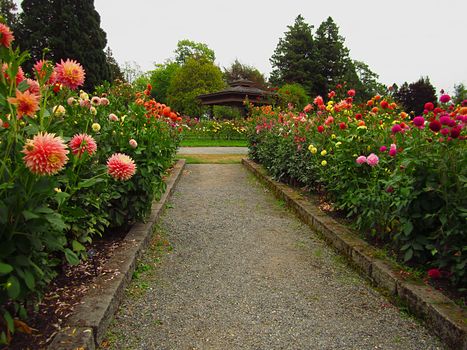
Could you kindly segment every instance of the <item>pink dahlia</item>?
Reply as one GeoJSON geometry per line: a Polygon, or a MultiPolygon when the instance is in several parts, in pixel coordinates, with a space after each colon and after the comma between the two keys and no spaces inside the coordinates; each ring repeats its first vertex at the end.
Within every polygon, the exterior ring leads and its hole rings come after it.
{"type": "Polygon", "coordinates": [[[432,279],[438,279],[442,277],[442,274],[440,270],[436,268],[433,268],[427,271],[428,276],[432,279]]]}
{"type": "Polygon", "coordinates": [[[117,180],[127,180],[131,178],[135,174],[136,170],[136,166],[132,158],[127,155],[120,153],[115,153],[109,158],[107,162],[108,174],[117,180]]]}
{"type": "Polygon", "coordinates": [[[72,137],[72,138],[69,143],[69,146],[72,151],[73,155],[78,155],[80,158],[82,154],[86,152],[90,155],[94,154],[95,153],[97,149],[97,145],[95,141],[92,136],[85,134],[77,134],[72,137]]]}
{"type": "Polygon", "coordinates": [[[109,101],[106,97],[102,97],[100,100],[100,104],[103,106],[105,106],[109,105],[109,101]]]}
{"type": "Polygon", "coordinates": [[[39,175],[52,175],[62,170],[68,159],[66,155],[69,153],[62,138],[54,136],[56,134],[43,133],[41,132],[33,137],[33,139],[28,139],[22,151],[25,155],[23,160],[27,168],[33,173],[39,175]]]}
{"type": "Polygon", "coordinates": [[[425,119],[421,116],[418,116],[413,119],[413,124],[419,128],[423,128],[425,123],[425,119]]]}
{"type": "Polygon", "coordinates": [[[356,92],[354,89],[351,89],[347,91],[347,95],[351,97],[355,96],[356,92]]]}
{"type": "Polygon", "coordinates": [[[324,102],[322,97],[321,96],[317,96],[314,100],[313,103],[319,106],[320,105],[324,105],[324,102]]]}
{"type": "Polygon", "coordinates": [[[357,163],[359,164],[363,164],[367,162],[367,158],[366,157],[362,155],[363,156],[359,156],[356,160],[357,163]]]}
{"type": "Polygon", "coordinates": [[[36,95],[40,97],[41,95],[40,87],[39,83],[35,80],[28,78],[26,80],[29,87],[28,87],[27,91],[28,91],[32,94],[36,95]]]}
{"type": "Polygon", "coordinates": [[[376,166],[379,162],[379,160],[378,156],[373,153],[371,153],[367,158],[366,160],[367,164],[371,166],[372,167],[376,166]]]}
{"type": "Polygon", "coordinates": [[[389,152],[389,155],[392,157],[396,156],[397,152],[397,149],[396,144],[391,144],[389,152]]]}
{"type": "Polygon", "coordinates": [[[393,129],[391,129],[393,134],[395,134],[399,132],[402,132],[403,130],[401,126],[402,125],[396,124],[391,128],[393,129]]]}
{"type": "Polygon", "coordinates": [[[11,46],[11,42],[15,39],[14,38],[13,34],[9,27],[2,23],[0,23],[0,42],[4,47],[8,48],[11,46]]]}
{"type": "Polygon", "coordinates": [[[57,81],[65,86],[69,87],[71,89],[75,89],[84,84],[85,72],[83,68],[77,61],[68,59],[64,62],[62,59],[60,64],[56,63],[55,69],[57,81]]]}
{"type": "Polygon", "coordinates": [[[440,100],[441,103],[446,103],[450,101],[451,99],[452,98],[448,95],[446,94],[442,94],[444,95],[441,95],[440,100]]]}
{"type": "Polygon", "coordinates": [[[380,147],[380,152],[386,152],[387,151],[387,147],[383,145],[383,146],[380,147]]]}

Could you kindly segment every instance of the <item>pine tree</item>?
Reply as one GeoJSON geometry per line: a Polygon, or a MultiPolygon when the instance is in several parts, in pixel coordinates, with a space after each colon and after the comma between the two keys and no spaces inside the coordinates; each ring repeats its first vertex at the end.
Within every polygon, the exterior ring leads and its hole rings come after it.
{"type": "Polygon", "coordinates": [[[270,79],[271,83],[278,85],[282,85],[286,83],[300,83],[310,95],[314,95],[316,90],[315,85],[315,80],[318,73],[317,66],[317,62],[314,57],[315,51],[314,42],[312,32],[313,27],[305,22],[303,17],[299,15],[292,26],[288,26],[288,31],[284,33],[285,37],[279,39],[279,42],[270,61],[273,68],[270,79]]]}
{"type": "Polygon", "coordinates": [[[113,53],[110,47],[107,47],[106,51],[105,52],[106,57],[106,61],[109,67],[110,73],[110,81],[119,80],[123,81],[124,77],[121,69],[113,55],[113,53]]]}
{"type": "Polygon", "coordinates": [[[355,67],[349,56],[349,49],[344,46],[344,39],[339,33],[339,29],[331,17],[328,17],[327,20],[320,24],[315,36],[315,59],[317,60],[319,73],[316,77],[316,86],[319,94],[325,96],[328,90],[334,89],[337,84],[342,84],[345,80],[350,87],[357,87],[354,85],[360,85],[358,77],[355,71],[355,67]]]}
{"type": "Polygon", "coordinates": [[[26,49],[30,52],[32,59],[29,63],[29,70],[37,59],[41,59],[45,48],[51,49],[48,58],[56,62],[66,58],[74,59],[82,64],[86,72],[85,89],[90,90],[102,82],[111,80],[111,75],[104,51],[107,43],[106,34],[100,27],[100,17],[94,6],[94,0],[24,0],[22,4],[23,12],[20,17],[21,27],[18,37],[18,41],[22,49],[26,49]]]}

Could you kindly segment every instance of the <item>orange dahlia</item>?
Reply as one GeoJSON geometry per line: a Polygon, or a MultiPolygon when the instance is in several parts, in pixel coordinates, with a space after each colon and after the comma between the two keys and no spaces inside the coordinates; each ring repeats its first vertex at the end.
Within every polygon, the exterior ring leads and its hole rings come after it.
{"type": "Polygon", "coordinates": [[[57,81],[65,86],[69,87],[71,89],[75,89],[84,84],[85,72],[83,68],[77,61],[68,59],[65,61],[61,60],[60,64],[57,63],[55,69],[56,77],[57,81]]]}
{"type": "Polygon", "coordinates": [[[56,134],[43,133],[41,132],[33,137],[33,139],[28,139],[22,151],[25,155],[23,160],[27,168],[33,173],[39,175],[53,175],[60,171],[66,163],[68,159],[67,154],[70,152],[66,149],[66,145],[62,138],[54,136],[56,134]]]}
{"type": "Polygon", "coordinates": [[[90,155],[94,154],[95,153],[97,149],[97,145],[95,141],[92,136],[85,134],[77,134],[72,137],[72,138],[69,143],[69,146],[72,151],[73,154],[78,155],[80,158],[82,154],[86,152],[90,155]]]}
{"type": "Polygon", "coordinates": [[[11,45],[11,43],[14,39],[14,37],[9,27],[2,23],[0,23],[0,42],[2,46],[9,48],[11,45]]]}
{"type": "Polygon", "coordinates": [[[127,180],[131,178],[135,174],[136,170],[136,166],[132,158],[125,154],[119,153],[115,153],[108,159],[107,164],[108,174],[117,180],[127,180]]]}
{"type": "Polygon", "coordinates": [[[35,113],[39,108],[39,99],[40,99],[38,95],[34,94],[27,90],[24,92],[17,90],[16,93],[16,97],[12,97],[8,98],[8,102],[12,104],[16,105],[17,113],[18,118],[22,118],[25,115],[29,115],[27,116],[33,117],[35,113]]]}

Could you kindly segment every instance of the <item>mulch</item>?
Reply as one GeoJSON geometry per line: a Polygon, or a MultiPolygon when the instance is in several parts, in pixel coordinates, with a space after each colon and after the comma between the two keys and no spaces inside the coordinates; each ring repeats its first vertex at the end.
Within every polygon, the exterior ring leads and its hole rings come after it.
{"type": "Polygon", "coordinates": [[[115,250],[121,245],[124,238],[128,231],[128,228],[122,228],[105,234],[102,238],[96,239],[88,248],[88,259],[75,266],[63,265],[61,270],[58,275],[47,288],[40,302],[34,306],[32,302],[28,310],[29,319],[25,321],[32,330],[32,334],[27,334],[18,332],[14,335],[13,340],[9,347],[3,349],[15,349],[30,350],[45,349],[51,342],[59,330],[65,325],[67,320],[88,290],[92,287],[96,277],[105,272],[104,268],[105,264],[112,255],[115,250]]]}

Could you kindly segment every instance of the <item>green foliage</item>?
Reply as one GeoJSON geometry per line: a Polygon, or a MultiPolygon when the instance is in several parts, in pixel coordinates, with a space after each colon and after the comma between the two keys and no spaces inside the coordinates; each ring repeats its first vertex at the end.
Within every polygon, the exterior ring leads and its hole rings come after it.
{"type": "Polygon", "coordinates": [[[251,66],[240,63],[238,59],[236,59],[229,68],[225,68],[223,73],[225,81],[229,84],[237,80],[249,80],[255,83],[256,86],[263,89],[267,87],[266,80],[263,74],[257,69],[251,66]]]}
{"type": "Polygon", "coordinates": [[[163,64],[158,64],[154,70],[150,72],[149,81],[152,86],[151,96],[155,98],[158,102],[166,104],[168,103],[168,97],[167,93],[172,79],[180,67],[179,63],[169,61],[163,64]]]}
{"type": "Polygon", "coordinates": [[[467,90],[466,86],[462,83],[460,83],[455,85],[454,86],[454,92],[452,98],[454,104],[460,104],[465,100],[467,100],[467,90]]]}
{"type": "Polygon", "coordinates": [[[210,93],[218,91],[224,88],[225,84],[222,78],[222,73],[220,69],[209,60],[202,58],[197,59],[193,58],[189,58],[175,73],[172,78],[167,92],[169,97],[168,100],[170,105],[176,110],[181,113],[192,116],[200,116],[206,111],[206,107],[202,106],[200,100],[196,97],[202,94],[210,93]]]}
{"type": "Polygon", "coordinates": [[[436,92],[428,77],[421,77],[419,80],[413,83],[409,84],[406,82],[402,85],[394,95],[397,101],[403,105],[405,110],[409,112],[413,112],[415,115],[419,115],[423,113],[425,103],[432,102],[435,106],[437,102],[436,92]]]}
{"type": "Polygon", "coordinates": [[[298,83],[292,84],[286,84],[280,88],[277,92],[278,105],[284,109],[288,109],[289,104],[298,109],[303,109],[303,107],[309,103],[309,97],[306,93],[305,89],[298,83]]]}
{"type": "Polygon", "coordinates": [[[193,140],[197,139],[204,140],[245,140],[246,127],[244,119],[224,120],[216,120],[192,118],[184,118],[183,124],[184,128],[183,135],[183,140],[193,140]]]}
{"type": "Polygon", "coordinates": [[[34,62],[42,58],[44,49],[49,48],[48,58],[58,63],[62,59],[70,58],[79,61],[86,70],[85,90],[91,90],[104,81],[111,81],[111,75],[104,51],[107,43],[106,34],[100,27],[100,17],[94,6],[94,0],[88,0],[78,1],[70,0],[24,0],[21,4],[23,11],[20,15],[17,35],[17,41],[22,49],[30,52],[32,60],[26,64],[27,71],[32,71],[32,66],[34,62]]]}
{"type": "Polygon", "coordinates": [[[213,106],[213,114],[214,118],[219,119],[238,119],[242,118],[242,111],[238,108],[226,106],[213,106]]]}
{"type": "Polygon", "coordinates": [[[305,22],[303,17],[299,15],[292,26],[288,26],[288,31],[284,33],[285,37],[279,39],[279,42],[270,61],[273,68],[270,79],[271,83],[278,85],[282,85],[286,83],[298,83],[302,85],[309,94],[316,92],[315,83],[315,77],[318,72],[318,61],[313,57],[315,53],[315,45],[312,33],[312,27],[305,22]]]}
{"type": "Polygon", "coordinates": [[[364,101],[369,99],[375,95],[384,95],[386,92],[386,86],[378,82],[379,75],[373,72],[368,65],[361,61],[354,60],[353,63],[358,80],[356,83],[358,85],[354,85],[348,83],[348,85],[354,87],[358,94],[357,96],[359,100],[364,101]]]}
{"type": "Polygon", "coordinates": [[[202,43],[198,43],[187,39],[181,40],[177,43],[177,48],[175,51],[175,62],[181,65],[185,64],[190,58],[199,59],[204,59],[210,61],[212,64],[215,60],[215,54],[213,50],[209,48],[206,44],[202,43]]]}

